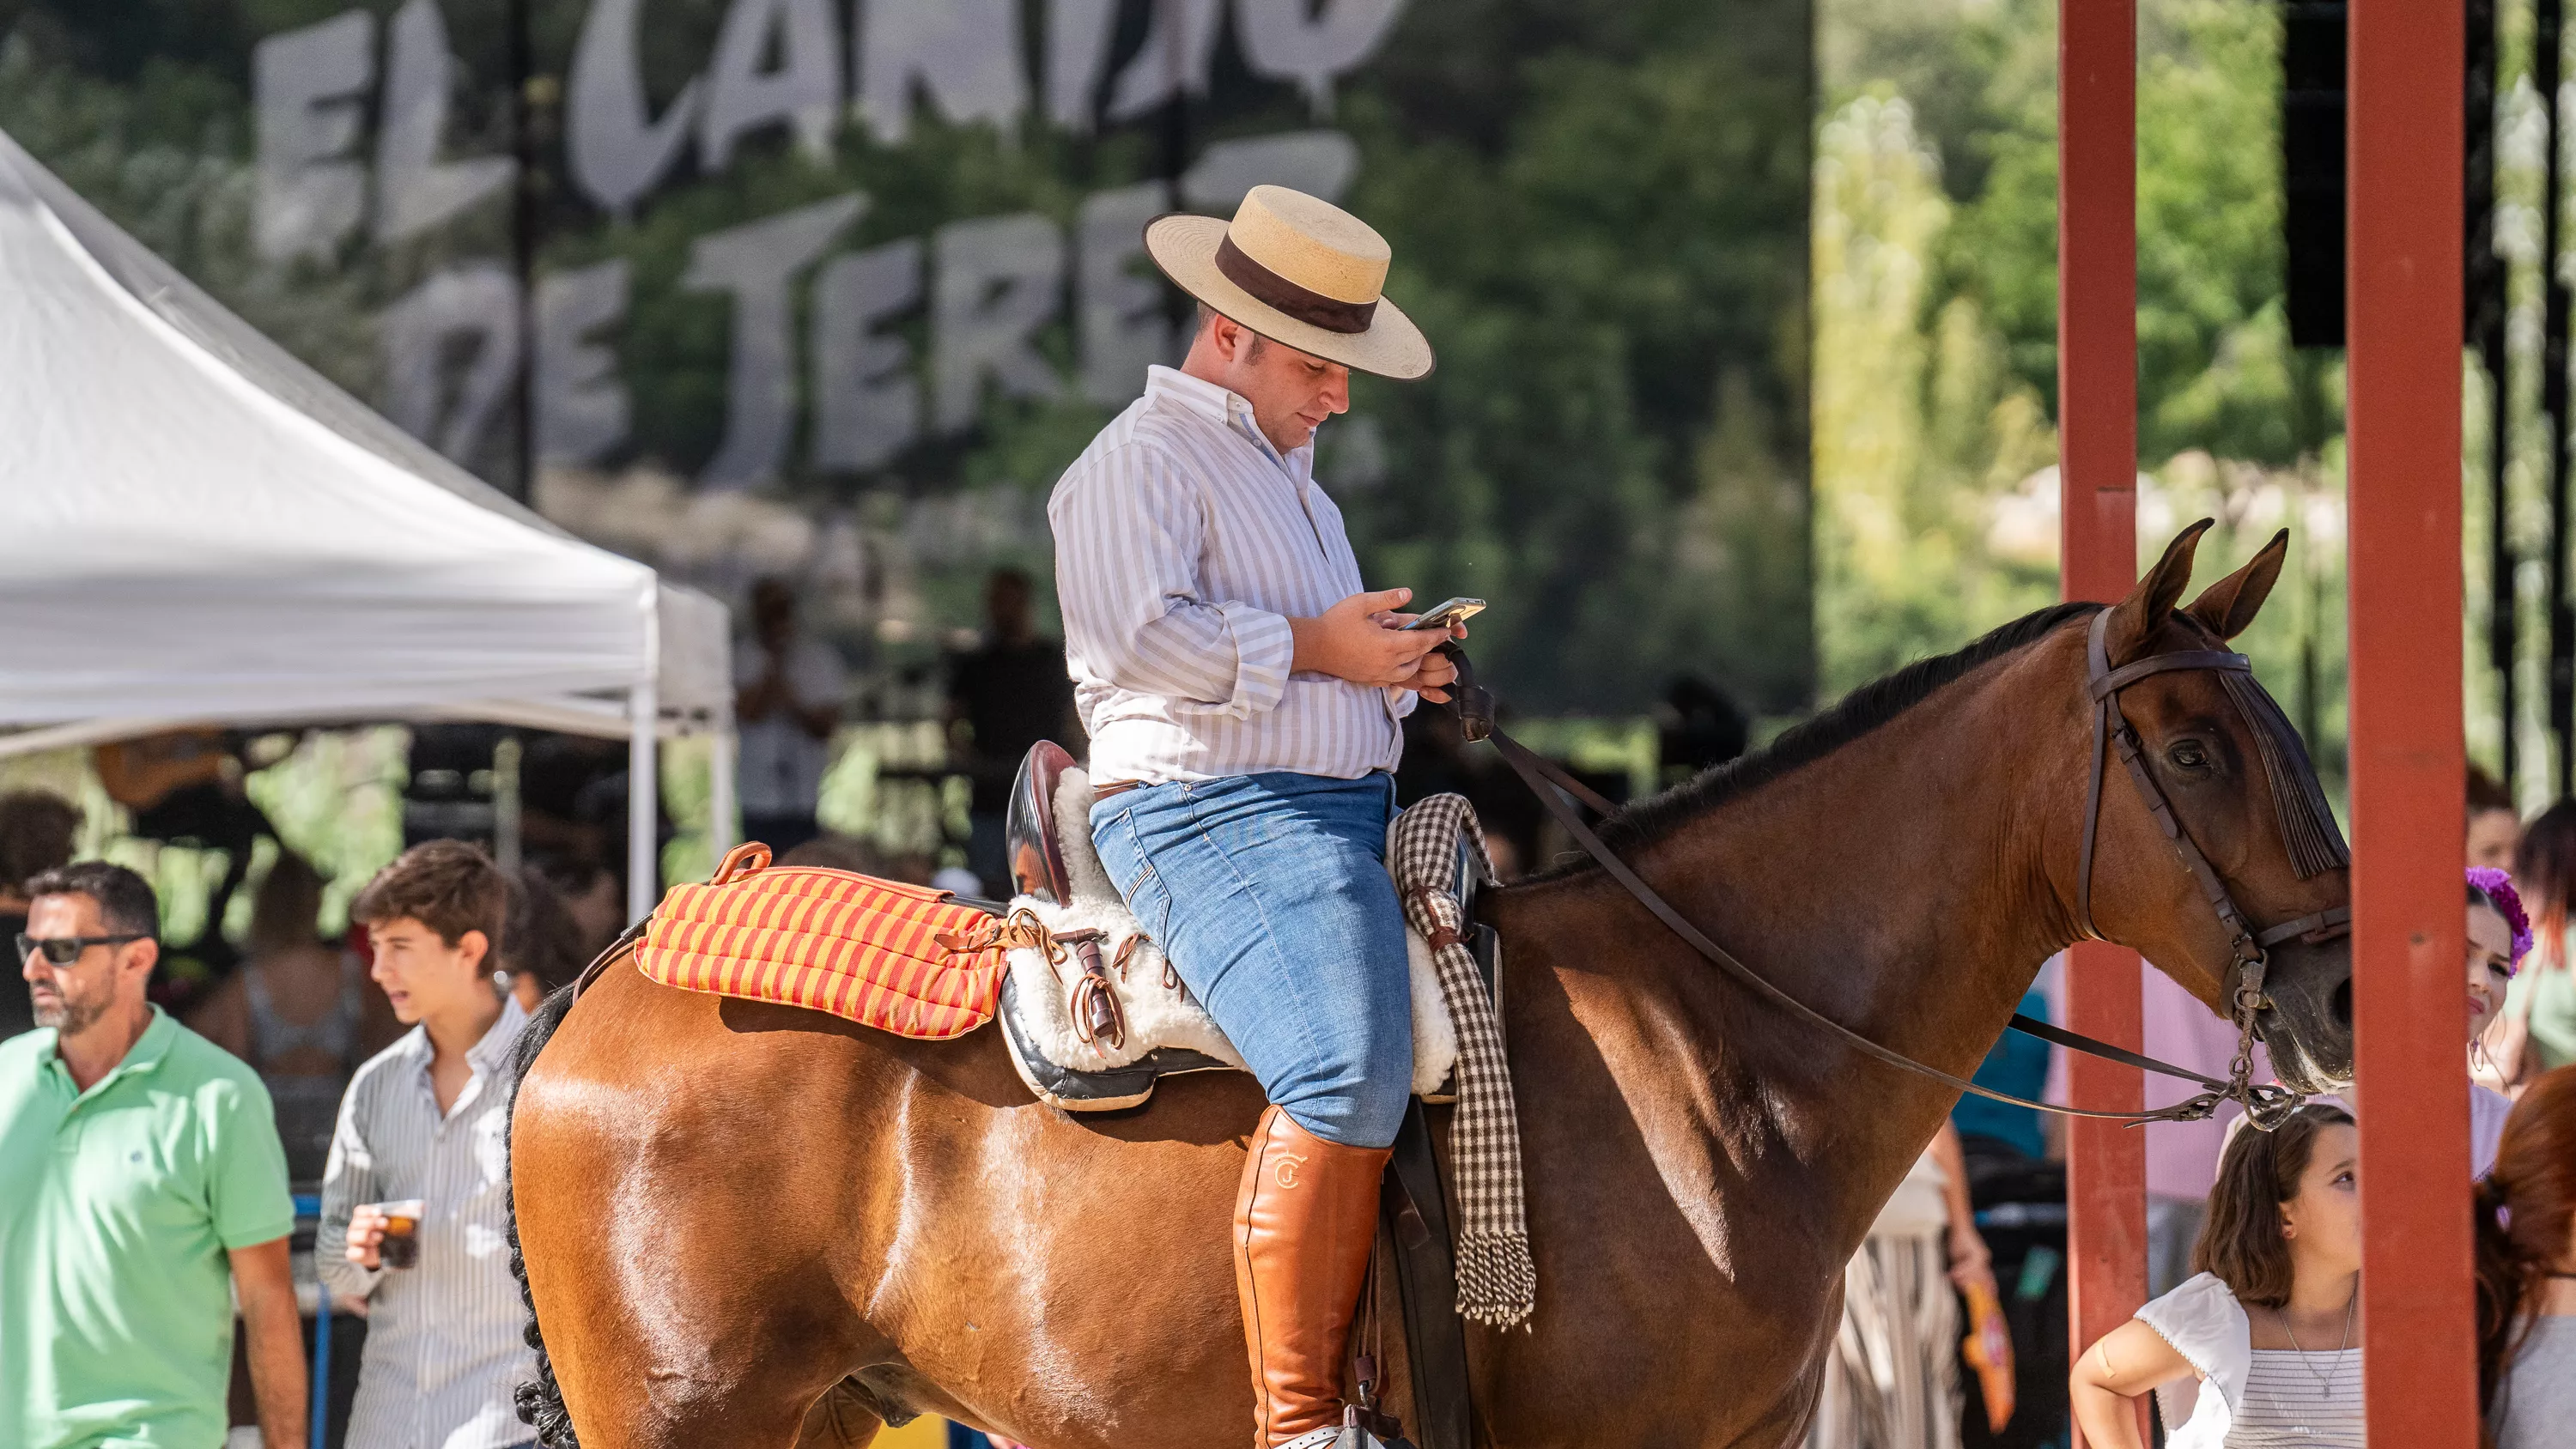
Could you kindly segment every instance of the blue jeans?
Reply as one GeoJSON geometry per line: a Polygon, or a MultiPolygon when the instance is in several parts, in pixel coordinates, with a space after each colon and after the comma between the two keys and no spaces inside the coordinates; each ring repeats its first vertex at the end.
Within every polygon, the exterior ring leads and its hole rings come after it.
{"type": "Polygon", "coordinates": [[[1102,863],[1139,921],[1240,1052],[1269,1099],[1315,1136],[1345,1146],[1382,1149],[1393,1142],[1410,1094],[1412,1046],[1406,942],[1401,908],[1384,864],[1384,837],[1393,812],[1393,780],[1382,772],[1353,781],[1284,772],[1136,788],[1096,804],[1089,821],[1102,863]]]}

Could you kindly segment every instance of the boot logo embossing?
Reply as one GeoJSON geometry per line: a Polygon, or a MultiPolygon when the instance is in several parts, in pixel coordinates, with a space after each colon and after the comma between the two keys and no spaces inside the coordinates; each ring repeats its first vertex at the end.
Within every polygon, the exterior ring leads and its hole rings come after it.
{"type": "Polygon", "coordinates": [[[1293,1154],[1282,1154],[1275,1162],[1273,1176],[1278,1186],[1283,1189],[1294,1189],[1300,1185],[1297,1176],[1299,1167],[1308,1159],[1304,1156],[1293,1154]]]}

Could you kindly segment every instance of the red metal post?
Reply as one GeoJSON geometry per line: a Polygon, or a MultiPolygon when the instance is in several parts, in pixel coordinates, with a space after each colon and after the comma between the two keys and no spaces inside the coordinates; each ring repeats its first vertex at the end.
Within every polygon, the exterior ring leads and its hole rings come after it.
{"type": "MultiPolygon", "coordinates": [[[[2136,370],[2135,0],[2060,0],[2059,162],[2059,405],[2062,493],[2062,590],[2069,599],[2119,600],[2135,580],[2136,370]]],[[[2143,1134],[2104,1122],[2070,1119],[2068,1141],[2072,1352],[2126,1322],[2146,1297],[2145,1163],[2143,1134]]],[[[2141,966],[2136,952],[2088,941],[2069,954],[2067,992],[2071,1028],[2137,1051],[2142,1045],[2141,966]]],[[[2138,1071],[2078,1055],[2069,1062],[2072,1100],[2092,1108],[2140,1110],[2144,1087],[2138,1071]]]]}
{"type": "Polygon", "coordinates": [[[2478,1442],[2473,1355],[2460,871],[2463,835],[2461,298],[2464,17],[2462,0],[2353,0],[2349,13],[2348,334],[2350,715],[2355,918],[2354,995],[2361,1089],[2362,1310],[2369,1440],[2414,1449],[2469,1449],[2478,1442]]]}

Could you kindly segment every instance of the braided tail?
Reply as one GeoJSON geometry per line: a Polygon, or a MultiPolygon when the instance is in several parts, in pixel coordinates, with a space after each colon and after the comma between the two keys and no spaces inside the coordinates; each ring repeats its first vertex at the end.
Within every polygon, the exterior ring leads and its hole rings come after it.
{"type": "MultiPolygon", "coordinates": [[[[521,1246],[515,1208],[515,1175],[504,1190],[509,1269],[517,1282],[527,1311],[524,1340],[535,1352],[535,1379],[517,1384],[512,1394],[519,1419],[534,1429],[539,1449],[579,1449],[576,1433],[551,1364],[536,1313],[521,1246]]],[[[524,1029],[514,1047],[514,1071],[508,1115],[514,1117],[518,1086],[572,1005],[574,988],[566,985],[550,995],[524,1029]]],[[[505,1144],[511,1140],[505,1128],[505,1144]]]]}

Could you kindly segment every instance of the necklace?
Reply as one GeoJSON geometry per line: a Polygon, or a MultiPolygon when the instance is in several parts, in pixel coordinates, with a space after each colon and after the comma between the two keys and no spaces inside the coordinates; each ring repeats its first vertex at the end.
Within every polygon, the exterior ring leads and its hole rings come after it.
{"type": "MultiPolygon", "coordinates": [[[[2318,1374],[2310,1360],[2307,1352],[2298,1343],[2286,1303],[2277,1312],[2302,1366],[2320,1384],[2320,1398],[2332,1397],[2334,1367],[2330,1366],[2323,1375],[2318,1374]]],[[[2339,1355],[2349,1346],[2349,1335],[2357,1306],[2358,1294],[2356,1289],[2348,1303],[2342,1338],[2335,1352],[2339,1355]]]]}

